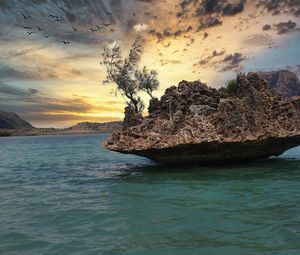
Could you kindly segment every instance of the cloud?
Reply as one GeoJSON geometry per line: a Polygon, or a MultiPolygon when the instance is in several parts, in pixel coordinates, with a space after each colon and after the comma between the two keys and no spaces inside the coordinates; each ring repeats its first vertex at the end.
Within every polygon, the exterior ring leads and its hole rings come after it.
{"type": "Polygon", "coordinates": [[[175,38],[180,37],[184,35],[189,33],[189,32],[193,30],[193,28],[192,26],[188,26],[184,29],[179,29],[175,31],[173,31],[170,29],[166,29],[161,32],[160,32],[155,29],[150,29],[148,30],[148,34],[154,37],[160,42],[166,39],[167,38],[175,38]]]}
{"type": "Polygon", "coordinates": [[[70,113],[86,113],[90,111],[106,111],[108,112],[113,111],[117,111],[117,108],[102,105],[98,106],[92,105],[86,101],[82,97],[66,98],[56,98],[41,92],[35,89],[30,89],[26,90],[0,82],[0,109],[10,109],[10,111],[32,113],[36,112],[40,113],[44,112],[46,113],[50,112],[63,113],[69,112],[70,113]]]}
{"type": "MultiPolygon", "coordinates": [[[[217,57],[219,57],[225,54],[225,50],[223,50],[219,52],[215,50],[211,53],[212,54],[202,59],[193,65],[194,67],[196,66],[200,66],[202,67],[206,65],[211,63],[211,60],[217,57]]],[[[211,64],[215,64],[218,62],[215,62],[211,64]]]]}
{"type": "Polygon", "coordinates": [[[199,26],[198,25],[198,30],[196,31],[198,31],[212,27],[220,25],[222,25],[222,20],[221,22],[218,18],[211,17],[207,18],[204,22],[203,20],[199,26]]]}
{"type": "Polygon", "coordinates": [[[34,52],[47,48],[47,46],[45,45],[40,45],[42,46],[37,46],[33,47],[20,51],[16,53],[11,54],[11,57],[14,57],[26,55],[26,54],[34,52]]]}
{"type": "Polygon", "coordinates": [[[282,1],[276,0],[261,0],[257,3],[257,7],[261,7],[265,10],[273,15],[277,15],[284,14],[288,13],[293,15],[297,17],[299,17],[300,13],[300,1],[296,0],[286,0],[282,1]]]}
{"type": "Polygon", "coordinates": [[[204,0],[198,4],[200,5],[196,11],[197,16],[203,16],[209,14],[217,13],[221,13],[223,8],[224,2],[225,1],[215,0],[204,0]]]}
{"type": "Polygon", "coordinates": [[[271,30],[272,26],[268,24],[267,24],[263,26],[262,29],[264,31],[266,31],[271,30]]]}
{"type": "Polygon", "coordinates": [[[296,31],[297,24],[294,22],[290,20],[287,22],[281,22],[277,24],[274,25],[274,26],[276,29],[278,34],[283,34],[291,32],[296,31]]]}
{"type": "Polygon", "coordinates": [[[174,64],[172,65],[176,64],[180,64],[183,63],[179,60],[173,60],[165,59],[161,59],[160,61],[160,65],[163,66],[170,64],[174,64]]]}
{"type": "Polygon", "coordinates": [[[40,91],[39,90],[30,88],[29,90],[28,88],[29,93],[34,94],[35,95],[40,93],[40,91]]]}
{"type": "Polygon", "coordinates": [[[250,46],[270,46],[274,44],[274,42],[271,36],[267,34],[263,33],[256,33],[258,34],[253,34],[245,38],[242,42],[249,47],[250,46]]]}
{"type": "Polygon", "coordinates": [[[222,12],[224,16],[231,16],[235,15],[244,11],[244,4],[241,0],[241,2],[234,4],[229,3],[225,5],[222,12]]]}
{"type": "MultiPolygon", "coordinates": [[[[244,11],[244,0],[241,0],[233,2],[229,0],[203,0],[201,1],[197,1],[198,7],[196,10],[196,16],[203,16],[215,14],[219,15],[228,16],[233,16],[244,11]]],[[[187,6],[193,2],[195,5],[195,1],[190,1],[190,3],[184,6],[183,10],[186,10],[187,6]]]]}
{"type": "Polygon", "coordinates": [[[5,80],[74,80],[85,77],[81,70],[76,69],[66,66],[60,68],[59,66],[52,66],[51,64],[39,67],[37,66],[16,66],[5,64],[0,62],[0,79],[5,80]]]}
{"type": "Polygon", "coordinates": [[[24,90],[11,86],[8,85],[0,81],[0,94],[3,94],[11,96],[22,97],[29,97],[33,94],[30,91],[24,90]]]}
{"type": "Polygon", "coordinates": [[[236,53],[228,55],[223,59],[223,63],[225,63],[225,66],[220,70],[223,72],[234,69],[239,67],[239,64],[246,58],[240,53],[236,52],[236,53]]]}

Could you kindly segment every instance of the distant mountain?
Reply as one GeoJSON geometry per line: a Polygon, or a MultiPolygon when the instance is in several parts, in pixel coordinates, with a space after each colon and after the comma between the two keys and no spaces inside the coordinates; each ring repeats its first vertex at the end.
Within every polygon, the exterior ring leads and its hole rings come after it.
{"type": "Polygon", "coordinates": [[[79,123],[69,128],[64,129],[64,131],[68,132],[73,131],[74,133],[81,132],[85,133],[88,132],[95,132],[108,133],[116,131],[121,129],[122,125],[122,122],[120,121],[116,121],[114,122],[99,123],[93,122],[85,122],[79,123]]]}
{"type": "Polygon", "coordinates": [[[286,100],[290,99],[294,96],[300,96],[300,83],[299,79],[296,74],[290,71],[284,70],[279,70],[281,71],[260,72],[258,73],[260,77],[268,82],[268,86],[270,89],[274,89],[278,90],[281,94],[282,95],[282,99],[286,100]]]}
{"type": "Polygon", "coordinates": [[[0,111],[0,129],[6,129],[10,130],[21,129],[30,129],[34,128],[30,123],[22,119],[16,114],[15,113],[7,112],[0,111]]]}

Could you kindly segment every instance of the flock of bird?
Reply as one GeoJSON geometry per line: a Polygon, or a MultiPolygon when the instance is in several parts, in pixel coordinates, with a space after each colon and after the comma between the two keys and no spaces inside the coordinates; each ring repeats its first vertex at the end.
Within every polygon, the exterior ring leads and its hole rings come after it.
{"type": "MultiPolygon", "coordinates": [[[[25,26],[20,26],[23,28],[29,31],[25,32],[29,35],[31,35],[35,33],[35,28],[38,32],[42,32],[42,36],[46,38],[50,37],[48,36],[50,35],[46,33],[46,29],[39,26],[31,27],[33,26],[29,26],[23,25],[25,26]]],[[[108,27],[112,25],[109,23],[104,23],[101,25],[95,25],[88,30],[92,33],[99,32],[103,29],[107,28],[108,27]]],[[[63,22],[63,18],[56,15],[50,14],[48,17],[54,22],[63,22]]],[[[21,13],[21,14],[26,22],[29,19],[31,19],[31,16],[21,13]]],[[[62,40],[61,43],[63,43],[65,45],[70,45],[71,43],[70,41],[62,40]]],[[[72,30],[75,32],[79,32],[79,28],[72,26],[72,30]]],[[[112,16],[114,15],[110,12],[106,11],[106,14],[110,16],[112,16]]],[[[111,31],[114,31],[112,28],[111,31]]]]}

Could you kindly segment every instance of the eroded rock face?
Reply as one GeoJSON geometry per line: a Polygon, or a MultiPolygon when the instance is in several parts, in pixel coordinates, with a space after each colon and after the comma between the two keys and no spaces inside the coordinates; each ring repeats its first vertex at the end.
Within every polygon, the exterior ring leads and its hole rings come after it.
{"type": "Polygon", "coordinates": [[[247,75],[239,75],[237,89],[235,95],[231,95],[224,89],[216,90],[198,81],[194,82],[181,81],[177,87],[173,86],[167,89],[160,100],[151,100],[149,107],[149,116],[144,118],[137,124],[125,126],[122,132],[115,133],[104,145],[108,149],[124,153],[130,153],[147,157],[157,161],[172,164],[214,164],[235,161],[243,161],[268,157],[272,155],[278,155],[290,148],[300,144],[300,97],[287,101],[283,101],[280,94],[274,90],[268,89],[266,81],[262,79],[254,72],[247,75]]]}
{"type": "Polygon", "coordinates": [[[258,73],[260,77],[261,78],[266,80],[270,89],[274,89],[278,90],[281,94],[283,100],[288,100],[292,98],[294,96],[300,96],[300,82],[296,74],[292,72],[284,70],[283,70],[278,71],[262,72],[258,73]]]}

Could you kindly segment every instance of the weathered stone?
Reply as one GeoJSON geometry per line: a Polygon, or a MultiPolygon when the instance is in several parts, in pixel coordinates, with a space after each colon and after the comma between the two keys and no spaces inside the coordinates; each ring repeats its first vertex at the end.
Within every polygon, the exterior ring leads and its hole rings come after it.
{"type": "Polygon", "coordinates": [[[134,109],[131,105],[129,105],[125,107],[125,115],[123,123],[123,126],[126,130],[126,128],[138,125],[142,123],[143,119],[141,113],[136,113],[134,109]]]}
{"type": "Polygon", "coordinates": [[[296,74],[292,72],[284,70],[279,71],[261,72],[257,74],[263,79],[266,80],[269,88],[278,90],[281,94],[283,100],[288,100],[292,98],[294,96],[300,96],[300,82],[296,74]]]}
{"type": "Polygon", "coordinates": [[[166,90],[160,101],[153,101],[149,116],[136,122],[131,121],[130,127],[111,137],[104,145],[108,149],[124,153],[129,153],[144,156],[159,162],[174,164],[213,164],[239,162],[264,158],[274,155],[278,155],[290,148],[300,144],[300,98],[297,97],[284,102],[277,91],[268,89],[268,84],[255,73],[250,73],[246,75],[238,75],[238,80],[236,95],[230,95],[223,89],[218,90],[208,87],[199,81],[193,82],[181,81],[178,87],[172,87],[166,90]]]}

